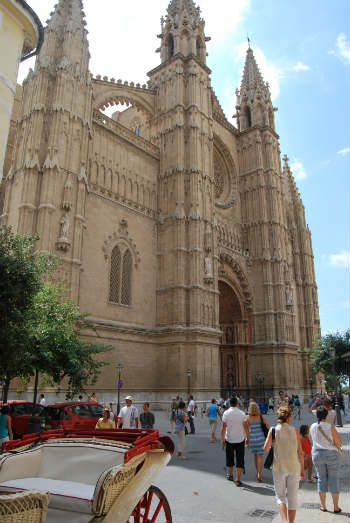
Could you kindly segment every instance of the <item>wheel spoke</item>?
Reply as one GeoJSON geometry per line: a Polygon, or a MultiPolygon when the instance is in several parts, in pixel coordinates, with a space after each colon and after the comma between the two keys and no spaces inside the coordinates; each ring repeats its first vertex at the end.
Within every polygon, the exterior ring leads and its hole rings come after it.
{"type": "Polygon", "coordinates": [[[154,492],[152,491],[150,491],[149,495],[146,497],[147,501],[144,514],[143,521],[146,522],[147,522],[149,513],[151,506],[152,501],[154,492]]]}
{"type": "Polygon", "coordinates": [[[160,500],[157,507],[155,512],[151,520],[151,523],[155,523],[156,519],[157,518],[160,511],[164,504],[164,501],[162,500],[160,500]]]}

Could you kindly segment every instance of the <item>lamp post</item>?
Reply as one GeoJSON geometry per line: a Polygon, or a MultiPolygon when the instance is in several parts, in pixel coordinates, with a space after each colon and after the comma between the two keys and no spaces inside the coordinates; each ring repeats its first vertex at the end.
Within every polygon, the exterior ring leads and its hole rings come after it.
{"type": "Polygon", "coordinates": [[[186,371],[187,379],[187,384],[188,394],[188,398],[190,395],[190,381],[192,373],[191,369],[187,369],[186,371]]]}
{"type": "Polygon", "coordinates": [[[122,387],[123,383],[121,379],[121,372],[123,368],[123,365],[120,363],[119,362],[117,366],[116,366],[118,373],[117,393],[117,415],[119,415],[120,409],[120,390],[122,387]]]}
{"type": "Polygon", "coordinates": [[[335,407],[337,422],[337,426],[343,427],[342,419],[338,399],[338,381],[336,377],[335,364],[336,351],[335,347],[329,347],[329,351],[332,358],[332,363],[333,373],[335,381],[335,407]]]}
{"type": "Polygon", "coordinates": [[[259,371],[256,375],[256,379],[260,386],[260,389],[262,386],[263,394],[263,400],[265,404],[265,398],[264,381],[264,377],[263,373],[259,371]]]}
{"type": "MultiPolygon", "coordinates": [[[[310,376],[309,379],[311,393],[311,397],[313,394],[313,376],[310,376]]],[[[316,391],[317,389],[317,383],[316,385],[316,391]]]]}

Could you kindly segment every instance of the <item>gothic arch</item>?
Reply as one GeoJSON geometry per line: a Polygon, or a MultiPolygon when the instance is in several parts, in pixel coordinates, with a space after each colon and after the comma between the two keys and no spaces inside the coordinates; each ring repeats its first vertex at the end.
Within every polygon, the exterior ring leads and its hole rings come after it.
{"type": "Polygon", "coordinates": [[[218,135],[214,135],[214,147],[213,151],[214,167],[214,175],[215,193],[216,201],[215,205],[220,208],[228,208],[233,206],[236,198],[237,198],[237,170],[233,159],[228,148],[218,135]]]}
{"type": "Polygon", "coordinates": [[[94,105],[94,109],[103,110],[107,106],[115,104],[116,105],[125,103],[134,106],[141,111],[145,113],[149,116],[153,116],[154,112],[154,96],[152,92],[143,92],[143,89],[139,89],[132,87],[119,84],[111,84],[110,82],[100,83],[95,82],[94,85],[94,92],[95,98],[94,105]]]}
{"type": "MultiPolygon", "coordinates": [[[[221,252],[219,256],[220,262],[222,264],[227,264],[232,270],[232,271],[237,278],[239,282],[241,292],[241,296],[246,309],[249,314],[252,312],[253,307],[253,303],[252,294],[248,280],[248,279],[244,271],[238,262],[229,254],[221,252]]],[[[225,280],[225,276],[223,275],[221,279],[225,280]]],[[[226,281],[229,283],[229,280],[226,281]]]]}
{"type": "MultiPolygon", "coordinates": [[[[132,257],[133,265],[137,268],[141,260],[139,251],[137,250],[135,242],[130,237],[127,228],[127,224],[121,223],[121,227],[119,228],[118,232],[113,232],[104,242],[102,249],[105,259],[108,260],[111,256],[111,254],[115,246],[119,245],[123,247],[123,250],[129,249],[132,257]]],[[[126,220],[122,220],[123,223],[126,220]]]]}

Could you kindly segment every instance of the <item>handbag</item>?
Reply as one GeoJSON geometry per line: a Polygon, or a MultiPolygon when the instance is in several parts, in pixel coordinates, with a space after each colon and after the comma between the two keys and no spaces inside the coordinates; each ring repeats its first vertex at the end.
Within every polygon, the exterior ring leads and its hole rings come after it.
{"type": "MultiPolygon", "coordinates": [[[[274,456],[274,451],[273,442],[264,463],[264,468],[269,469],[269,470],[272,468],[274,456]]],[[[275,429],[273,426],[272,431],[272,443],[275,439],[275,429]]]]}
{"type": "Polygon", "coordinates": [[[269,430],[263,420],[262,416],[260,415],[261,424],[261,428],[265,437],[266,438],[268,434],[268,430],[269,430]]]}
{"type": "Polygon", "coordinates": [[[321,433],[328,442],[335,447],[338,453],[341,460],[343,461],[344,459],[344,453],[342,447],[336,445],[333,440],[330,439],[325,433],[320,425],[318,423],[318,427],[321,433]]]}

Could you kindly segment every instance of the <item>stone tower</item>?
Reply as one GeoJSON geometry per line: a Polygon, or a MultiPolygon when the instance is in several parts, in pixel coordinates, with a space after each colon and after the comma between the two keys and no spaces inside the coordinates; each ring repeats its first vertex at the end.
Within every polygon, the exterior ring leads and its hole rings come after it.
{"type": "Polygon", "coordinates": [[[151,124],[152,139],[160,148],[160,159],[158,193],[159,218],[158,237],[158,251],[157,326],[171,330],[184,354],[185,360],[193,373],[193,379],[202,381],[200,368],[205,361],[212,369],[206,378],[208,384],[217,382],[218,356],[217,348],[219,338],[217,272],[218,268],[215,236],[216,230],[213,187],[214,183],[212,156],[213,146],[213,134],[210,81],[209,76],[210,71],[206,65],[206,37],[204,31],[204,22],[197,7],[192,0],[172,0],[169,5],[166,20],[162,19],[161,44],[160,48],[161,64],[149,73],[151,87],[155,92],[155,105],[158,111],[151,124]],[[217,361],[211,365],[213,357],[217,361]]]}
{"type": "Polygon", "coordinates": [[[160,65],[149,72],[148,86],[97,75],[94,79],[88,70],[89,54],[81,0],[59,0],[45,30],[45,41],[34,68],[17,94],[7,155],[1,221],[20,232],[39,233],[38,249],[55,252],[61,262],[55,278],[63,282],[97,331],[83,333],[86,340],[100,336],[100,341],[116,348],[105,356],[110,360],[96,388],[103,402],[115,399],[115,363],[122,363],[124,389],[143,400],[167,400],[172,395],[193,392],[199,400],[234,391],[260,399],[266,392],[286,387],[299,393],[309,387],[307,351],[320,329],[310,230],[305,223],[305,211],[286,156],[282,170],[270,91],[257,66],[252,49],[248,48],[241,86],[237,94],[237,128],[227,120],[212,87],[206,57],[205,24],[193,0],[172,0],[160,25],[160,65]],[[107,116],[106,107],[127,103],[129,108],[107,116]]]}
{"type": "Polygon", "coordinates": [[[20,117],[18,121],[17,137],[11,170],[7,179],[10,184],[16,172],[16,184],[9,188],[6,195],[5,212],[8,216],[7,224],[15,225],[20,233],[39,233],[38,250],[55,252],[62,258],[57,278],[72,290],[72,297],[77,298],[81,260],[81,249],[84,224],[84,204],[86,193],[86,162],[89,137],[91,138],[91,113],[92,93],[91,76],[88,69],[89,61],[89,52],[81,0],[60,0],[51,16],[45,29],[44,43],[37,59],[34,72],[30,72],[24,83],[20,117]]]}

